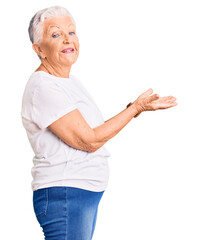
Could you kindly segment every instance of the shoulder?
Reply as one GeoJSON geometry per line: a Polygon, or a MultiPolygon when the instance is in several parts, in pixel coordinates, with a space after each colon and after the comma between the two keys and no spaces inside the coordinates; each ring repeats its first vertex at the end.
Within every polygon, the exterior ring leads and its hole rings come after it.
{"type": "Polygon", "coordinates": [[[51,78],[47,76],[42,74],[41,72],[37,71],[38,72],[33,72],[30,77],[32,84],[35,89],[37,88],[41,88],[45,86],[52,85],[56,85],[54,81],[53,82],[51,78]]]}
{"type": "Polygon", "coordinates": [[[72,80],[76,87],[81,88],[79,89],[85,90],[85,87],[81,80],[79,79],[80,78],[74,75],[70,75],[71,80],[72,80]]]}
{"type": "Polygon", "coordinates": [[[29,87],[28,87],[32,94],[33,100],[35,97],[36,96],[42,96],[46,98],[52,97],[52,95],[62,94],[63,92],[63,88],[59,82],[49,76],[46,75],[41,73],[42,72],[37,71],[32,73],[29,80],[29,87]]]}

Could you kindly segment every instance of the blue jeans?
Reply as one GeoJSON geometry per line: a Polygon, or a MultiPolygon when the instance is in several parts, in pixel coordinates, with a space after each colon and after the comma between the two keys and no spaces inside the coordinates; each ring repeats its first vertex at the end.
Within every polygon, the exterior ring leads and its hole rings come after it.
{"type": "Polygon", "coordinates": [[[46,240],[91,240],[94,232],[96,222],[98,207],[99,203],[104,191],[100,192],[95,192],[74,187],[54,186],[33,191],[33,206],[36,217],[44,234],[46,240]]]}

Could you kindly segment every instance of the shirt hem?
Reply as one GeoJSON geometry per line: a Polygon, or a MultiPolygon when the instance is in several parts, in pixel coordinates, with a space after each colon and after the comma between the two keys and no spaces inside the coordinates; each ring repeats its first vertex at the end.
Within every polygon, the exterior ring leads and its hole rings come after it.
{"type": "Polygon", "coordinates": [[[75,181],[75,183],[73,182],[69,182],[59,181],[61,182],[54,183],[42,184],[38,187],[36,188],[32,187],[32,191],[36,191],[36,190],[45,188],[58,186],[69,187],[74,187],[86,190],[97,192],[105,191],[107,187],[107,184],[100,187],[89,186],[75,181]]]}

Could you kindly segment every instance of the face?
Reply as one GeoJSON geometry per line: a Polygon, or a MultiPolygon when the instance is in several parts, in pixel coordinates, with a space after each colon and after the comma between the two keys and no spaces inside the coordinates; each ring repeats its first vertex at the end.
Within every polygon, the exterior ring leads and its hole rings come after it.
{"type": "Polygon", "coordinates": [[[69,16],[62,16],[60,17],[55,17],[48,19],[45,20],[43,24],[43,37],[42,41],[37,49],[37,54],[39,54],[43,61],[43,59],[53,66],[70,66],[74,63],[75,63],[78,57],[79,53],[79,41],[76,32],[75,26],[72,20],[69,16]],[[72,51],[68,50],[63,52],[63,50],[68,48],[72,48],[73,50],[72,51]]]}

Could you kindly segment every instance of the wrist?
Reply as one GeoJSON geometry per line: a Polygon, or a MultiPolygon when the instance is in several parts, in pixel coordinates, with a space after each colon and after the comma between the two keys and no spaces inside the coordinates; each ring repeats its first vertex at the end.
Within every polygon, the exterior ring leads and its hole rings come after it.
{"type": "Polygon", "coordinates": [[[128,108],[133,108],[134,112],[135,110],[136,115],[134,116],[138,116],[141,112],[136,103],[135,102],[131,102],[125,107],[128,108]]]}
{"type": "Polygon", "coordinates": [[[127,108],[133,104],[131,101],[126,107],[127,108]]]}

